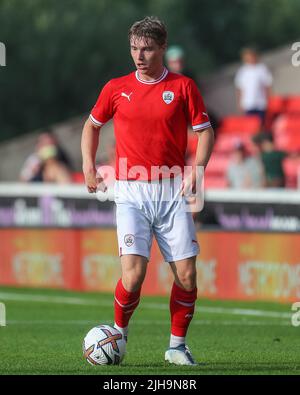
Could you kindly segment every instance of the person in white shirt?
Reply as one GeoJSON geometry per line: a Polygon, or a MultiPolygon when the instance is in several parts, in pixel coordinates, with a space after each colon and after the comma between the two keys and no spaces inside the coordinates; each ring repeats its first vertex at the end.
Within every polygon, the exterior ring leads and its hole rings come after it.
{"type": "Polygon", "coordinates": [[[273,80],[272,75],[266,65],[260,62],[256,50],[251,48],[247,48],[242,51],[242,58],[243,64],[239,69],[235,77],[235,84],[237,92],[237,96],[238,108],[245,114],[258,115],[263,123],[265,116],[269,97],[271,92],[271,88],[273,80]]]}

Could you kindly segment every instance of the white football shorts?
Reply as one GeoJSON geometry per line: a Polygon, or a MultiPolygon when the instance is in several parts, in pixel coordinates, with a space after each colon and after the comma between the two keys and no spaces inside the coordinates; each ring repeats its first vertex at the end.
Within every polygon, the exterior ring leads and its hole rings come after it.
{"type": "Polygon", "coordinates": [[[180,195],[180,188],[182,180],[181,176],[171,179],[165,179],[157,181],[127,181],[120,180],[115,183],[114,190],[116,206],[116,215],[119,255],[132,254],[140,255],[145,257],[149,260],[153,237],[154,234],[162,254],[166,262],[171,262],[195,256],[199,253],[199,246],[197,240],[194,222],[191,213],[186,208],[187,204],[185,198],[180,195]]]}

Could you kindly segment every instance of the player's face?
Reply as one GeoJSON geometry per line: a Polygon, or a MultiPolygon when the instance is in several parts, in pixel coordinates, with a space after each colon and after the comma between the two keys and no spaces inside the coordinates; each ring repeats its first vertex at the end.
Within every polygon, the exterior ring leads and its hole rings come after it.
{"type": "Polygon", "coordinates": [[[131,55],[138,71],[142,78],[148,76],[154,78],[158,77],[161,74],[163,66],[163,58],[166,46],[160,46],[152,39],[140,38],[132,36],[130,44],[131,55]]]}

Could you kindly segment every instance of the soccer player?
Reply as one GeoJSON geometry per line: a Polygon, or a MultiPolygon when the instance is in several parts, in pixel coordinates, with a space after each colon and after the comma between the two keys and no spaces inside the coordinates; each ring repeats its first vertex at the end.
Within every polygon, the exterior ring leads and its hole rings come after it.
{"type": "Polygon", "coordinates": [[[199,138],[194,167],[190,179],[190,185],[194,192],[197,182],[196,167],[207,165],[213,147],[214,135],[203,101],[194,81],[185,76],[169,72],[163,61],[167,43],[167,33],[164,24],[155,17],[148,17],[133,24],[129,31],[130,52],[137,70],[127,75],[110,80],[103,88],[91,113],[83,128],[82,141],[83,170],[88,191],[94,194],[103,179],[97,174],[95,166],[95,156],[99,141],[99,129],[113,117],[116,142],[116,181],[114,189],[115,194],[118,240],[122,271],[122,275],[116,286],[115,295],[115,326],[127,340],[129,321],[140,300],[141,290],[149,259],[153,233],[165,260],[169,264],[174,276],[170,299],[171,329],[170,344],[165,354],[165,360],[176,365],[192,365],[196,364],[186,344],[186,334],[194,313],[195,303],[197,297],[196,276],[196,257],[199,252],[194,223],[191,214],[186,208],[186,185],[183,181],[184,159],[187,142],[187,128],[189,123],[199,138]]]}

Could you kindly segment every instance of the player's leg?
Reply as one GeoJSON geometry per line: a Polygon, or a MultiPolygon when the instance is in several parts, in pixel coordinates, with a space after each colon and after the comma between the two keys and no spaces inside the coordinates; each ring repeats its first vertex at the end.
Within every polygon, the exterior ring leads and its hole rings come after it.
{"type": "Polygon", "coordinates": [[[115,326],[123,335],[127,341],[128,329],[128,325],[131,317],[139,303],[142,284],[144,280],[146,272],[148,259],[146,257],[139,255],[129,255],[121,255],[122,276],[118,282],[116,287],[115,294],[114,310],[115,312],[115,326]]]}
{"type": "Polygon", "coordinates": [[[186,339],[187,331],[194,314],[195,304],[197,298],[196,275],[196,256],[169,263],[174,275],[174,282],[172,288],[170,299],[171,328],[170,343],[169,348],[165,354],[165,360],[171,363],[179,365],[197,365],[186,343],[186,339]]]}
{"type": "Polygon", "coordinates": [[[119,250],[119,254],[121,259],[122,275],[116,286],[114,308],[115,306],[115,327],[127,338],[129,321],[134,311],[139,304],[141,288],[146,273],[147,263],[149,259],[152,240],[152,232],[149,220],[143,211],[138,207],[136,207],[132,204],[118,202],[116,215],[117,221],[117,230],[119,250]]]}
{"type": "MultiPolygon", "coordinates": [[[[190,365],[194,363],[185,341],[186,336],[189,325],[193,317],[197,295],[196,280],[196,257],[199,252],[199,247],[196,235],[194,222],[191,213],[187,210],[185,202],[183,200],[173,204],[170,208],[155,225],[154,229],[156,238],[162,253],[166,262],[169,262],[174,275],[174,282],[172,288],[170,299],[171,328],[170,343],[170,347],[165,356],[166,360],[173,363],[190,365]]],[[[164,204],[161,209],[164,210],[164,204]]]]}
{"type": "Polygon", "coordinates": [[[170,347],[176,347],[187,342],[185,340],[189,325],[194,315],[195,303],[197,298],[196,275],[196,257],[193,257],[175,262],[171,262],[170,265],[174,275],[174,281],[171,292],[170,302],[171,324],[171,328],[170,347]]]}

